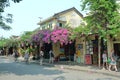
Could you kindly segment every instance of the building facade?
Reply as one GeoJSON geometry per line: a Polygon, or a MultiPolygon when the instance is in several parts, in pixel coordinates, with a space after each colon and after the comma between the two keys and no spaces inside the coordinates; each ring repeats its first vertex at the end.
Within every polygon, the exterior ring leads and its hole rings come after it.
{"type": "Polygon", "coordinates": [[[67,24],[69,24],[69,26],[71,26],[73,28],[79,26],[82,22],[83,24],[83,16],[77,9],[73,7],[73,8],[68,9],[61,12],[57,13],[50,17],[44,20],[39,22],[38,25],[40,25],[40,29],[49,29],[47,28],[51,29],[54,29],[55,26],[63,27],[67,24]]]}
{"type": "MultiPolygon", "coordinates": [[[[40,25],[40,29],[42,30],[47,29],[51,29],[51,30],[55,28],[56,26],[61,27],[66,27],[64,26],[68,25],[73,28],[77,27],[82,24],[84,23],[83,18],[83,16],[76,8],[72,7],[72,8],[65,10],[55,14],[52,16],[44,20],[39,22],[38,25],[40,25]]],[[[52,47],[55,54],[55,56],[60,56],[58,55],[63,54],[62,57],[62,58],[66,57],[64,55],[65,53],[67,57],[68,56],[69,59],[71,56],[72,61],[75,53],[76,54],[77,47],[75,46],[77,45],[82,41],[78,40],[75,40],[77,41],[72,44],[66,45],[68,46],[64,45],[60,45],[59,43],[52,43],[52,47]],[[67,55],[68,54],[70,55],[67,55]]],[[[83,48],[81,51],[81,54],[83,54],[84,50],[83,52],[83,48]]],[[[82,59],[82,62],[84,62],[83,59],[82,59]]],[[[83,58],[83,56],[81,56],[82,58],[83,58]]]]}

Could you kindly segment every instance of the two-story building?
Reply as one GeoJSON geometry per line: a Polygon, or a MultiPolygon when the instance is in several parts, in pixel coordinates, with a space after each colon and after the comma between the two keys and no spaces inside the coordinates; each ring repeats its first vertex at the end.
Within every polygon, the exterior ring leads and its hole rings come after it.
{"type": "MultiPolygon", "coordinates": [[[[63,27],[68,24],[70,26],[73,28],[77,27],[84,22],[83,19],[83,15],[74,7],[71,8],[60,12],[59,12],[48,18],[44,20],[39,22],[38,25],[40,25],[40,29],[42,30],[47,29],[54,29],[55,26],[63,27]]],[[[65,46],[61,46],[58,42],[57,44],[52,43],[52,47],[55,54],[57,56],[60,54],[69,54],[73,57],[76,52],[77,49],[78,51],[78,46],[79,46],[78,44],[83,44],[82,42],[84,41],[82,40],[77,42],[76,42],[70,45],[65,46]]],[[[84,53],[85,55],[85,51],[83,51],[83,47],[80,52],[83,54],[84,53]]],[[[84,63],[84,60],[81,61],[84,63]]],[[[84,56],[81,57],[84,58],[84,56]]]]}
{"type": "Polygon", "coordinates": [[[44,20],[39,22],[38,25],[40,25],[41,30],[42,29],[46,29],[51,28],[52,29],[56,26],[62,27],[66,25],[64,24],[69,24],[69,26],[71,26],[73,28],[79,26],[83,21],[83,16],[76,8],[72,7],[72,8],[65,10],[61,12],[57,13],[50,17],[44,20]]]}

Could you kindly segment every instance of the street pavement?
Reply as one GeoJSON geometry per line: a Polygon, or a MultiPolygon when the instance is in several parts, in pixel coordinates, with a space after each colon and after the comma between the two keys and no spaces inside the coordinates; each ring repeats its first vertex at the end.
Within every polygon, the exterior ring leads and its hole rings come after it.
{"type": "Polygon", "coordinates": [[[70,64],[72,63],[68,64],[58,63],[53,64],[49,64],[45,62],[44,63],[41,67],[37,62],[32,62],[29,64],[25,64],[25,62],[14,62],[14,60],[10,57],[0,57],[0,80],[119,80],[120,76],[120,72],[116,72],[112,71],[110,72],[106,70],[103,70],[99,69],[95,66],[76,65],[70,64]]]}

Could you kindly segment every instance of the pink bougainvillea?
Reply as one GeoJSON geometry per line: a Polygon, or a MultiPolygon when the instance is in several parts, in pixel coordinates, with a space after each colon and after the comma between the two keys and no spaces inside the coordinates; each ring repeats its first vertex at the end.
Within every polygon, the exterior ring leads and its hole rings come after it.
{"type": "Polygon", "coordinates": [[[50,37],[51,31],[49,30],[43,30],[42,34],[41,35],[43,36],[42,39],[45,43],[50,43],[50,37]]]}
{"type": "Polygon", "coordinates": [[[40,42],[41,40],[45,42],[45,43],[49,43],[50,41],[50,30],[39,30],[37,33],[32,36],[32,40],[35,42],[40,42]]]}
{"type": "Polygon", "coordinates": [[[35,34],[32,36],[32,40],[36,42],[38,42],[42,41],[46,43],[50,43],[51,42],[55,43],[60,42],[61,44],[65,44],[72,43],[70,39],[69,41],[70,31],[65,28],[62,28],[58,27],[60,28],[55,28],[55,29],[51,31],[49,30],[40,30],[35,34]]]}
{"type": "Polygon", "coordinates": [[[62,45],[63,43],[67,44],[68,42],[69,31],[67,29],[63,28],[58,28],[60,29],[57,28],[55,29],[51,32],[51,41],[55,42],[53,43],[60,42],[62,45]]]}

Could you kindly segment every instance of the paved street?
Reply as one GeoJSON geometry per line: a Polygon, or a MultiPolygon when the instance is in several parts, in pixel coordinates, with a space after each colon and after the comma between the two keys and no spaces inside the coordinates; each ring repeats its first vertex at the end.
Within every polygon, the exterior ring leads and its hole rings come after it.
{"type": "Polygon", "coordinates": [[[88,71],[88,72],[69,70],[65,69],[57,68],[53,66],[41,66],[37,64],[26,64],[23,62],[15,62],[4,57],[0,57],[0,80],[119,80],[119,77],[115,77],[101,74],[97,73],[91,72],[88,71]]]}

